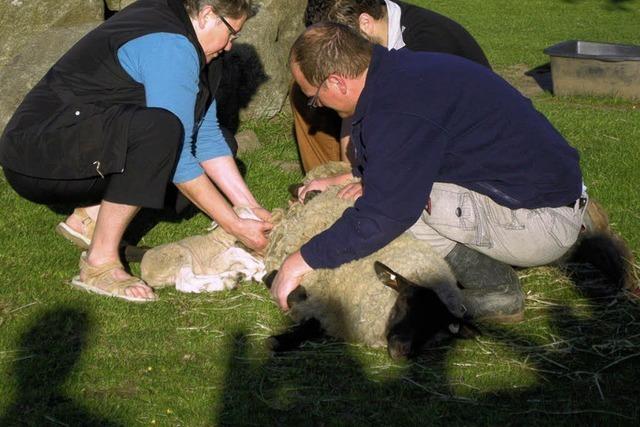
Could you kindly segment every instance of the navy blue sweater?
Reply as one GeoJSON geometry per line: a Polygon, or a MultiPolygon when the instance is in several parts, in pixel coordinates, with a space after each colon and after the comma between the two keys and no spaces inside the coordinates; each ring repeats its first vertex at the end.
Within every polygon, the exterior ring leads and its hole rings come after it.
{"type": "Polygon", "coordinates": [[[497,75],[481,65],[452,55],[404,50],[391,52],[376,45],[367,75],[365,86],[356,106],[351,133],[351,140],[356,153],[354,173],[363,176],[364,194],[332,227],[310,240],[301,250],[303,258],[312,268],[332,268],[375,252],[413,225],[425,207],[434,182],[453,183],[488,196],[501,205],[514,209],[564,206],[580,197],[582,180],[578,154],[554,128],[544,116],[535,110],[531,102],[497,75]]]}

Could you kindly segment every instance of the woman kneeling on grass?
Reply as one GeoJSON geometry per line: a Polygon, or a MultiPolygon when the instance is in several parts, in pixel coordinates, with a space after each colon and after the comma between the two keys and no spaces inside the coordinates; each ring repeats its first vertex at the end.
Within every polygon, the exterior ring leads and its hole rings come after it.
{"type": "Polygon", "coordinates": [[[220,79],[221,63],[215,59],[230,48],[251,13],[251,0],[138,0],[86,35],[59,60],[25,98],[7,126],[0,140],[0,158],[7,180],[19,195],[37,203],[83,206],[57,227],[61,234],[89,250],[80,257],[80,273],[72,281],[73,285],[92,292],[138,302],[155,301],[156,295],[143,281],[128,274],[119,262],[118,247],[125,230],[141,207],[162,208],[170,179],[187,198],[247,246],[258,251],[267,245],[265,234],[271,227],[269,213],[258,204],[243,180],[217,123],[215,93],[220,79]],[[225,197],[234,205],[250,206],[261,221],[239,219],[225,197]]]}

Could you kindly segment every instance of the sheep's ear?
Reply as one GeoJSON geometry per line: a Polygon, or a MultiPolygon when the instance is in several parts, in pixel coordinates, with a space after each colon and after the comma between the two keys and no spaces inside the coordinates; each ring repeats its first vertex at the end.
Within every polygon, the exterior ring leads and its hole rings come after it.
{"type": "Polygon", "coordinates": [[[392,288],[398,292],[400,292],[402,288],[406,286],[406,279],[402,276],[392,270],[384,264],[378,261],[374,261],[374,269],[376,273],[379,280],[385,285],[392,288]]]}

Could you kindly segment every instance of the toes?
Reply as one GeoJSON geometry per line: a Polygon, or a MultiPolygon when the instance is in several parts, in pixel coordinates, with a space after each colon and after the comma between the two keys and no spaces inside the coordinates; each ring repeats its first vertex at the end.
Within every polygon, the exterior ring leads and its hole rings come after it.
{"type": "Polygon", "coordinates": [[[128,287],[125,291],[126,295],[131,297],[142,298],[148,299],[153,297],[154,293],[150,287],[140,284],[142,285],[128,287]]]}

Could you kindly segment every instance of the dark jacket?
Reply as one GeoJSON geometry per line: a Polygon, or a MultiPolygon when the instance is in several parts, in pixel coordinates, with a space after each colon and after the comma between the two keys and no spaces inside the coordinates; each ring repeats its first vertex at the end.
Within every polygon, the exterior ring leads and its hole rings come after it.
{"type": "Polygon", "coordinates": [[[407,48],[414,51],[425,51],[447,53],[463,57],[490,68],[489,62],[478,43],[464,27],[449,18],[427,9],[393,0],[401,7],[401,25],[405,28],[402,35],[407,48]]]}
{"type": "Polygon", "coordinates": [[[0,142],[0,164],[7,169],[29,176],[56,179],[77,179],[122,172],[125,163],[128,127],[132,114],[137,108],[146,106],[144,86],[133,80],[120,65],[117,56],[118,49],[130,40],[152,33],[163,32],[183,35],[189,39],[198,53],[200,64],[199,92],[194,113],[196,122],[202,117],[211,101],[211,90],[217,88],[220,75],[220,60],[208,68],[191,23],[181,0],[139,0],[112,17],[84,37],[62,56],[25,98],[6,127],[0,142]]]}
{"type": "Polygon", "coordinates": [[[302,257],[312,268],[332,268],[375,252],[413,225],[426,205],[434,182],[452,183],[488,196],[500,205],[513,209],[529,209],[564,206],[578,198],[583,188],[578,154],[542,114],[535,110],[531,102],[496,74],[473,62],[452,55],[404,50],[390,51],[375,45],[363,90],[359,98],[353,118],[351,137],[356,152],[355,167],[361,173],[365,193],[326,231],[316,236],[301,248],[302,257]]]}

